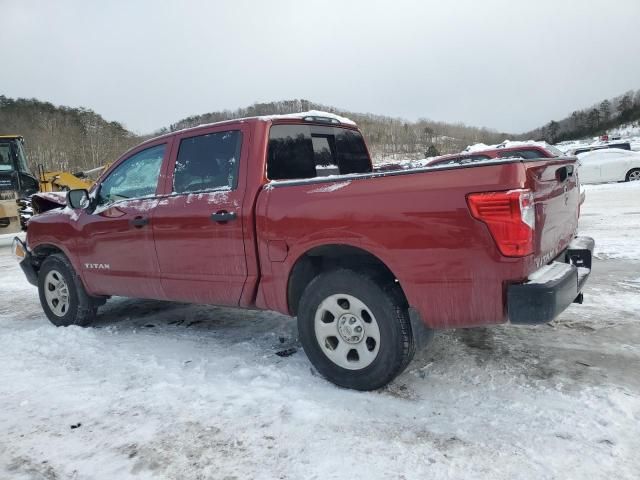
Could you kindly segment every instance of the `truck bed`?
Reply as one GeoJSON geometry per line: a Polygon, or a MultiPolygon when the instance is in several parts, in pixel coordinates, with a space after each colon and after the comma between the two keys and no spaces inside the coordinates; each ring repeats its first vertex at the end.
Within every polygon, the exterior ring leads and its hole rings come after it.
{"type": "Polygon", "coordinates": [[[330,244],[345,245],[370,252],[387,265],[400,283],[411,306],[417,309],[428,326],[434,328],[468,327],[508,321],[506,309],[506,289],[509,284],[525,281],[528,275],[556,258],[575,236],[579,198],[576,176],[564,174],[574,169],[575,158],[534,160],[505,159],[473,164],[307,179],[271,182],[260,192],[256,206],[256,223],[262,280],[257,295],[257,306],[288,312],[286,293],[289,273],[301,256],[317,246],[330,244]],[[473,192],[502,192],[516,189],[530,189],[534,194],[536,223],[534,253],[523,257],[508,257],[501,254],[486,224],[472,217],[466,197],[473,192]]]}

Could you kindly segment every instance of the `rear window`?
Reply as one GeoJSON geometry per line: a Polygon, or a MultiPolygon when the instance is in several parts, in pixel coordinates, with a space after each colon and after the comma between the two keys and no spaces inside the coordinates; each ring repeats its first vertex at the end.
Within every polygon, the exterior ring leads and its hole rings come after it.
{"type": "Polygon", "coordinates": [[[564,156],[564,153],[562,151],[555,147],[551,145],[547,145],[546,148],[554,157],[560,157],[564,156]]]}
{"type": "Polygon", "coordinates": [[[474,155],[470,155],[446,159],[439,161],[435,161],[428,165],[430,166],[435,165],[448,165],[466,164],[490,160],[490,157],[487,155],[476,154],[474,155]]]}
{"type": "Polygon", "coordinates": [[[614,148],[618,149],[631,150],[631,148],[630,143],[626,142],[622,143],[618,143],[614,144],[613,143],[608,145],[608,148],[614,148]]]}
{"type": "Polygon", "coordinates": [[[503,151],[498,153],[498,158],[518,158],[529,159],[546,158],[546,155],[536,149],[520,149],[522,150],[507,151],[503,151]]]}
{"type": "Polygon", "coordinates": [[[584,148],[580,149],[576,149],[574,153],[574,155],[577,155],[591,151],[591,149],[589,148],[584,148]]]}
{"type": "Polygon", "coordinates": [[[358,173],[367,173],[372,171],[370,160],[361,134],[356,131],[335,127],[329,127],[310,125],[273,125],[270,130],[267,163],[267,177],[272,180],[289,179],[302,179],[341,174],[358,173]]]}

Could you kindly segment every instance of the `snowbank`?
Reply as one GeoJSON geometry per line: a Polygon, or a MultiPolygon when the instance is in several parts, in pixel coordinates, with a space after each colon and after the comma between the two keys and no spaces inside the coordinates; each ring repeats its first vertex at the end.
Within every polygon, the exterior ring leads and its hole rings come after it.
{"type": "Polygon", "coordinates": [[[640,260],[640,182],[629,182],[594,185],[584,185],[586,193],[586,200],[582,210],[579,227],[581,233],[592,237],[596,240],[595,255],[600,258],[614,258],[640,260]]]}

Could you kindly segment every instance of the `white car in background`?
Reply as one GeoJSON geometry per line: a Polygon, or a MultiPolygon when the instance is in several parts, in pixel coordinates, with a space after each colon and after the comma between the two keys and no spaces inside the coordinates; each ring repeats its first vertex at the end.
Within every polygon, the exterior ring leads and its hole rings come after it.
{"type": "Polygon", "coordinates": [[[583,153],[577,155],[578,161],[578,174],[581,183],[585,184],[640,180],[640,153],[627,150],[610,148],[612,149],[607,149],[595,150],[583,153]]]}

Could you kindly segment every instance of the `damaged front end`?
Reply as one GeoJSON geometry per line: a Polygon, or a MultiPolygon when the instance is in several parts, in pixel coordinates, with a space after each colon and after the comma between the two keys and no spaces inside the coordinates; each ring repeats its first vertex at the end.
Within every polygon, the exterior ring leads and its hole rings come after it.
{"type": "Polygon", "coordinates": [[[22,230],[26,231],[29,219],[33,216],[57,208],[64,208],[66,205],[66,196],[67,192],[62,191],[60,192],[42,192],[36,193],[27,198],[17,199],[18,209],[22,230]]]}
{"type": "Polygon", "coordinates": [[[18,262],[26,278],[30,284],[37,286],[38,282],[38,274],[33,261],[33,257],[26,245],[20,238],[14,237],[12,245],[12,253],[18,262]]]}

